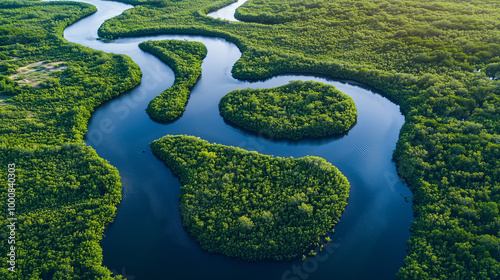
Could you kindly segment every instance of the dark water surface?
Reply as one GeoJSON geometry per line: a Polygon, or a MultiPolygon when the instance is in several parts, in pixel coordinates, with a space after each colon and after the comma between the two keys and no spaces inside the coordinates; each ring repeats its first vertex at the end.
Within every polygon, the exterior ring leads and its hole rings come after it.
{"type": "Polygon", "coordinates": [[[238,279],[393,279],[405,256],[406,242],[410,235],[408,230],[412,215],[411,206],[403,197],[412,195],[407,187],[399,182],[391,156],[404,119],[397,106],[381,96],[357,85],[308,76],[279,76],[263,82],[250,83],[233,79],[230,70],[241,54],[235,45],[223,39],[198,36],[167,35],[120,39],[108,44],[97,40],[97,30],[104,20],[116,16],[132,6],[110,1],[89,0],[84,2],[94,4],[99,10],[96,14],[81,20],[66,29],[63,36],[68,40],[98,50],[129,55],[141,68],[143,75],[142,84],[130,92],[99,107],[91,118],[85,140],[102,157],[118,168],[123,182],[123,199],[114,222],[106,231],[102,242],[104,265],[117,273],[129,275],[129,279],[211,279],[215,280],[238,279]],[[179,182],[164,165],[152,154],[148,143],[167,134],[183,134],[194,135],[209,141],[277,156],[298,157],[313,155],[322,157],[336,166],[351,182],[351,192],[347,207],[332,237],[332,242],[316,257],[303,262],[246,262],[204,252],[183,228],[178,208],[179,182]],[[229,91],[241,88],[267,88],[286,84],[290,80],[313,80],[331,84],[354,99],[358,112],[357,124],[341,139],[330,138],[293,142],[268,140],[227,125],[218,113],[218,101],[229,91]],[[145,111],[148,102],[173,83],[174,75],[170,68],[153,56],[140,50],[137,43],[151,40],[180,39],[202,42],[208,49],[208,57],[203,61],[201,78],[194,88],[185,113],[179,121],[166,125],[153,122],[145,111]]]}

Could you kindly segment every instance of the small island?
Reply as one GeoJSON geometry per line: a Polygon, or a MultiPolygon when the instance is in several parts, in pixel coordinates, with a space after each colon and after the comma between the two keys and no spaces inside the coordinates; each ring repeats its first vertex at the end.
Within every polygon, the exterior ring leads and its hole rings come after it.
{"type": "Polygon", "coordinates": [[[149,52],[156,56],[172,68],[175,74],[175,80],[173,85],[164,91],[150,102],[146,110],[150,117],[156,121],[163,122],[172,122],[179,118],[183,113],[190,95],[190,90],[196,83],[201,74],[201,68],[202,60],[206,57],[207,49],[202,43],[176,40],[166,40],[162,41],[148,41],[140,43],[139,46],[142,50],[149,52]]]}
{"type": "Polygon", "coordinates": [[[356,106],[352,98],[338,90],[333,86],[311,81],[304,82],[300,81],[293,81],[288,84],[279,87],[267,89],[241,89],[230,92],[220,100],[219,107],[221,116],[228,122],[253,132],[262,134],[271,138],[296,140],[311,137],[320,137],[344,134],[355,124],[357,116],[356,106]]]}
{"type": "Polygon", "coordinates": [[[210,143],[197,137],[181,136],[166,136],[150,144],[155,155],[163,161],[181,181],[180,207],[184,225],[206,251],[246,260],[285,260],[299,257],[306,253],[315,254],[311,250],[330,240],[325,236],[338,221],[347,204],[350,186],[347,180],[338,169],[319,157],[308,156],[299,159],[274,157],[244,150],[239,148],[210,143]]]}

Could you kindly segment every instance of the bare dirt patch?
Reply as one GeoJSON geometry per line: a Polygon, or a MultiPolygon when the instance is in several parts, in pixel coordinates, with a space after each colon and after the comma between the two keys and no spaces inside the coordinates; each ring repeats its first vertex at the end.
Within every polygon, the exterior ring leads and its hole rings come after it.
{"type": "Polygon", "coordinates": [[[0,96],[0,108],[1,106],[5,106],[8,104],[5,102],[7,98],[5,97],[0,96]]]}
{"type": "Polygon", "coordinates": [[[22,67],[18,68],[14,74],[10,76],[11,79],[19,83],[20,86],[29,85],[34,87],[38,87],[40,83],[46,80],[49,76],[51,72],[57,71],[61,71],[67,68],[62,61],[56,62],[52,62],[48,63],[44,61],[40,61],[38,62],[32,63],[22,67]]]}

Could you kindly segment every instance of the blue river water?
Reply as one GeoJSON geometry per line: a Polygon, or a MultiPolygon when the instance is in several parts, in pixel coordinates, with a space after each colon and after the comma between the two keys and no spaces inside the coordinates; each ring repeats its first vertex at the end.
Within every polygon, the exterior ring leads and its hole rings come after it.
{"type": "MultiPolygon", "coordinates": [[[[131,91],[100,106],[92,115],[85,140],[102,157],[118,168],[123,184],[123,199],[114,222],[107,228],[102,242],[104,265],[114,272],[136,280],[149,279],[291,279],[393,279],[406,254],[406,242],[410,235],[409,226],[412,219],[411,203],[405,201],[405,196],[412,197],[409,189],[399,181],[392,155],[404,118],[398,106],[370,89],[351,81],[336,81],[310,76],[286,75],[259,82],[248,82],[234,79],[231,74],[231,67],[242,55],[235,45],[223,39],[199,36],[167,35],[122,38],[107,44],[97,39],[97,29],[105,20],[118,15],[133,6],[113,1],[84,0],[98,7],[98,12],[77,22],[64,30],[66,40],[98,50],[127,55],[139,65],[143,73],[142,83],[131,91]],[[197,136],[210,142],[235,146],[275,156],[296,157],[311,155],[323,157],[337,167],[352,184],[347,208],[331,236],[332,242],[315,258],[310,258],[306,261],[273,262],[269,261],[246,262],[204,252],[183,227],[178,208],[179,182],[165,165],[152,154],[148,143],[168,134],[184,134],[197,136]],[[226,124],[218,112],[218,101],[229,91],[242,88],[268,88],[286,84],[291,80],[312,80],[330,84],[352,97],[356,104],[358,112],[357,124],[344,137],[299,141],[275,141],[254,135],[226,124]],[[144,110],[150,100],[172,85],[174,78],[172,70],[157,58],[139,49],[138,45],[141,41],[175,39],[201,42],[208,48],[208,54],[202,65],[202,76],[193,89],[185,112],[179,120],[171,124],[160,124],[151,120],[144,110]]],[[[217,17],[234,14],[235,5],[210,15],[217,17]]]]}

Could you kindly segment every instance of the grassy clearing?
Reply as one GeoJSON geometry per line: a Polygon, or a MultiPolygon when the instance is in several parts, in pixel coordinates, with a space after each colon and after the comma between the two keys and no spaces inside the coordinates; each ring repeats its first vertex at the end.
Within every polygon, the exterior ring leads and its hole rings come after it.
{"type": "Polygon", "coordinates": [[[11,80],[18,82],[20,86],[29,85],[38,88],[39,84],[47,80],[50,76],[52,72],[62,71],[68,68],[63,61],[53,62],[38,61],[38,62],[31,63],[23,67],[18,68],[14,74],[9,77],[11,80]]]}

